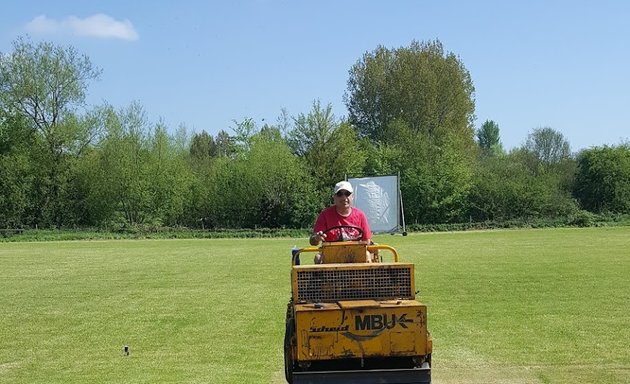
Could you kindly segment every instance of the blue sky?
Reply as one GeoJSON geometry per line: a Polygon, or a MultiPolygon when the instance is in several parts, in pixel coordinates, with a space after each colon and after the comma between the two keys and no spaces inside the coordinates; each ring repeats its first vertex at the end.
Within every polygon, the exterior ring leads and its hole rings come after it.
{"type": "Polygon", "coordinates": [[[630,1],[420,1],[324,0],[314,1],[247,0],[219,1],[66,1],[35,0],[6,2],[0,15],[0,52],[11,52],[13,40],[28,33],[34,41],[44,40],[74,47],[104,71],[100,81],[90,84],[88,102],[93,105],[106,101],[120,109],[138,100],[153,123],[161,119],[174,131],[182,123],[190,131],[216,133],[222,129],[232,133],[233,122],[251,118],[258,124],[275,123],[283,107],[292,116],[309,112],[315,99],[332,106],[336,117],[348,115],[343,99],[351,66],[380,45],[390,48],[406,47],[413,41],[440,40],[446,51],[456,54],[470,73],[475,87],[477,128],[487,119],[497,121],[506,150],[522,145],[535,127],[550,127],[564,134],[574,151],[594,146],[619,144],[630,137],[630,1]]]}

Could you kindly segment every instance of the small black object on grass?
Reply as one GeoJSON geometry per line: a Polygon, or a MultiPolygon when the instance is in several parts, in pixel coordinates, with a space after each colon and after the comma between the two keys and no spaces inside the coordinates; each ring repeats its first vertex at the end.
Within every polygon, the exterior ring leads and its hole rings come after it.
{"type": "Polygon", "coordinates": [[[124,354],[125,356],[129,356],[130,352],[129,346],[128,345],[124,345],[124,350],[123,348],[124,354]]]}

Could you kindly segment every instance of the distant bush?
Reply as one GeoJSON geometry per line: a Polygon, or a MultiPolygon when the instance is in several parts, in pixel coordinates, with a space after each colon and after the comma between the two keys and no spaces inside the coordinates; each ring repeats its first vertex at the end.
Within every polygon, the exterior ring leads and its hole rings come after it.
{"type": "MultiPolygon", "coordinates": [[[[47,229],[24,229],[13,231],[8,231],[0,238],[0,242],[33,241],[109,240],[124,239],[189,239],[196,238],[200,239],[225,238],[293,238],[308,237],[311,229],[266,228],[244,229],[218,229],[208,230],[192,229],[183,227],[147,226],[128,226],[114,231],[89,228],[47,229]]],[[[569,217],[554,219],[545,219],[494,221],[455,223],[421,224],[406,225],[407,232],[447,232],[460,231],[529,228],[586,227],[617,226],[630,226],[630,215],[612,213],[596,214],[586,211],[579,211],[569,217]]]]}
{"type": "Polygon", "coordinates": [[[435,232],[456,231],[479,230],[504,229],[517,228],[544,228],[609,226],[630,225],[630,215],[614,214],[594,214],[590,212],[581,210],[570,216],[553,219],[542,219],[495,221],[456,223],[426,224],[415,224],[407,225],[407,232],[435,232]]]}
{"type": "Polygon", "coordinates": [[[48,229],[44,230],[36,229],[27,229],[19,233],[14,233],[0,238],[0,242],[27,241],[60,241],[83,240],[104,240],[127,239],[176,239],[199,238],[269,238],[292,237],[307,237],[310,231],[305,229],[264,228],[252,229],[227,229],[205,230],[191,229],[180,227],[151,227],[135,226],[125,228],[118,231],[110,231],[91,229],[48,229]]]}

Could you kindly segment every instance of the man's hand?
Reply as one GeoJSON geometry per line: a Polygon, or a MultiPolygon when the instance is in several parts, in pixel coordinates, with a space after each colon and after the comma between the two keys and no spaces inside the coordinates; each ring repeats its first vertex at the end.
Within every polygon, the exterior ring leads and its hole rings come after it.
{"type": "Polygon", "coordinates": [[[315,233],[311,236],[310,241],[311,245],[318,245],[321,241],[325,241],[326,237],[326,234],[322,231],[320,231],[315,233]]]}

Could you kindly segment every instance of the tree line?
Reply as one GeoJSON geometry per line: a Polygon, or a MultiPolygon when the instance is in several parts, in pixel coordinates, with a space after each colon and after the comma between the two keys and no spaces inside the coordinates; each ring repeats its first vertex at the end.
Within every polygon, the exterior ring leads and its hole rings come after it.
{"type": "Polygon", "coordinates": [[[475,129],[474,88],[471,75],[456,55],[445,51],[439,41],[413,42],[407,47],[393,49],[380,46],[362,56],[350,70],[344,99],[349,116],[337,119],[329,105],[314,101],[311,110],[291,117],[283,110],[275,123],[260,126],[248,117],[212,135],[205,131],[189,133],[184,126],[174,129],[161,122],[150,122],[140,102],[117,109],[110,105],[87,106],[84,99],[90,84],[102,74],[89,58],[72,48],[46,42],[34,43],[27,36],[15,39],[12,52],[0,53],[0,228],[35,228],[93,227],[114,229],[137,226],[180,226],[192,228],[310,228],[319,210],[331,202],[331,185],[345,177],[399,174],[407,224],[423,224],[546,219],[570,221],[591,213],[630,213],[630,144],[588,148],[574,154],[562,134],[549,127],[534,128],[523,146],[506,152],[501,146],[499,125],[490,119],[475,129]]]}

